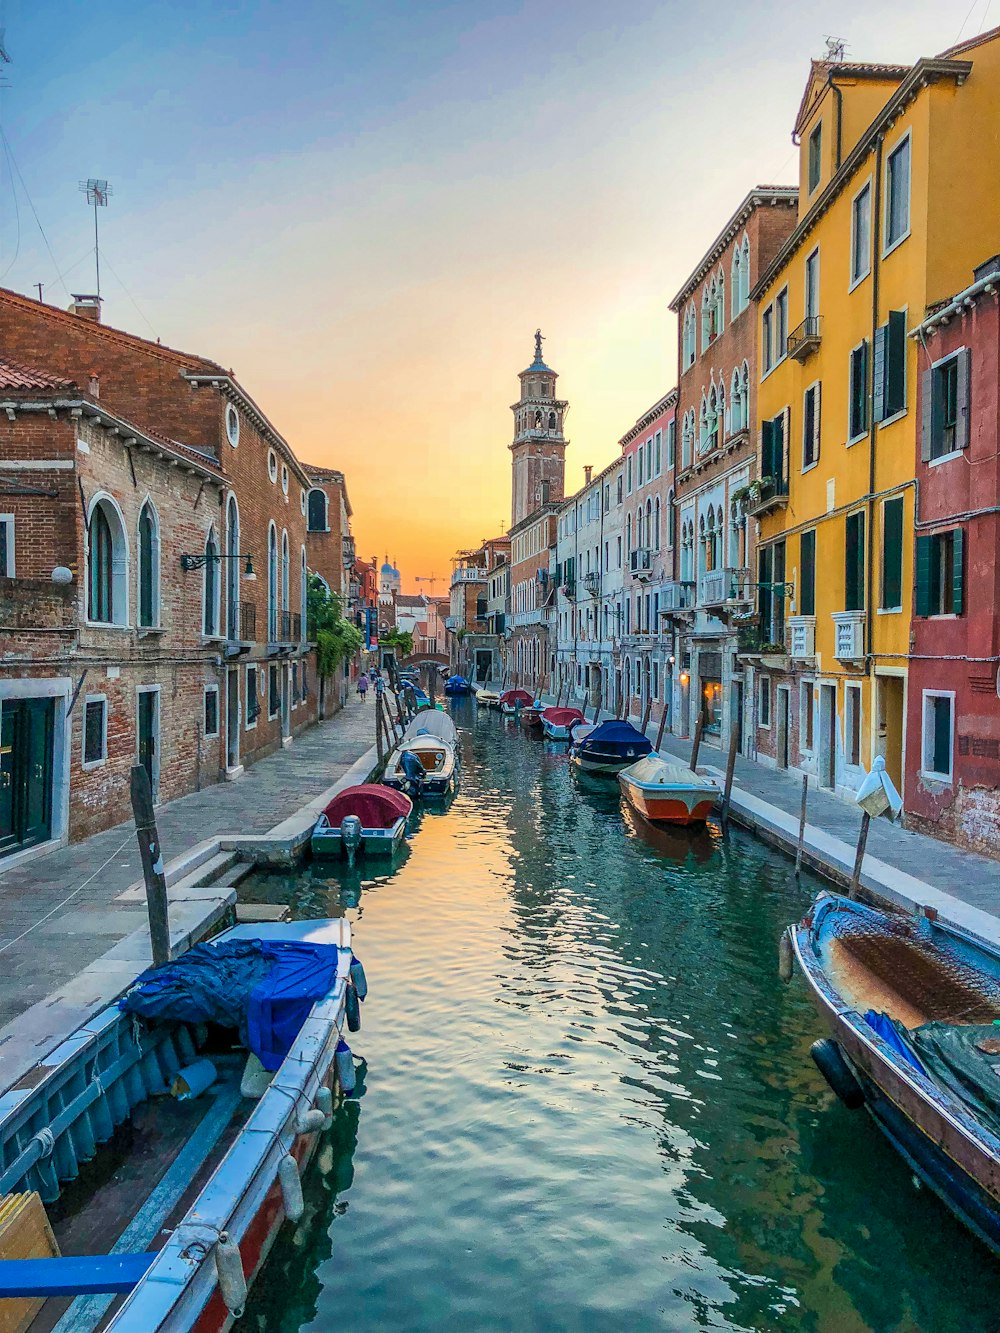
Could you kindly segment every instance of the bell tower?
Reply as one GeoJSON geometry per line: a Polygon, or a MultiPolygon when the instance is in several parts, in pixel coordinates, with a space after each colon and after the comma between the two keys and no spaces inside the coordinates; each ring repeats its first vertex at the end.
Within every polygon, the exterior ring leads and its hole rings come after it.
{"type": "Polygon", "coordinates": [[[536,329],[534,361],[520,375],[520,399],[511,407],[514,417],[514,436],[510,448],[512,455],[512,528],[543,505],[564,499],[564,479],[566,440],[563,430],[569,403],[556,397],[557,374],[544,363],[542,352],[543,335],[536,329]]]}

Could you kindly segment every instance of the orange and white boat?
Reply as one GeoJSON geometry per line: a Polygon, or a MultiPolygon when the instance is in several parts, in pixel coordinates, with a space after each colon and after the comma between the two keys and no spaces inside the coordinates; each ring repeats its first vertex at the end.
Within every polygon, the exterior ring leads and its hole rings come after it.
{"type": "Polygon", "coordinates": [[[654,751],[618,774],[620,787],[630,805],[646,819],[655,824],[691,825],[705,822],[721,792],[716,783],[677,763],[669,761],[654,751]]]}

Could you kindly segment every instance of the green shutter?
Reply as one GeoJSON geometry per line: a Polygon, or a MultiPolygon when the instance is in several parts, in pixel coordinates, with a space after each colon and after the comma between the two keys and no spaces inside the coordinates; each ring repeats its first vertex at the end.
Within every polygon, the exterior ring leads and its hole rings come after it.
{"type": "Polygon", "coordinates": [[[775,421],[766,419],[761,426],[761,445],[759,475],[761,478],[773,476],[775,421]]]}
{"type": "Polygon", "coordinates": [[[873,420],[880,423],[889,414],[886,408],[886,367],[888,330],[887,326],[881,326],[875,331],[873,366],[873,420]]]}
{"type": "Polygon", "coordinates": [[[800,544],[800,578],[799,613],[803,615],[815,615],[815,568],[816,530],[801,533],[800,544]]]}
{"type": "Polygon", "coordinates": [[[864,515],[861,511],[847,515],[845,526],[845,610],[859,610],[864,608],[864,569],[865,565],[864,542],[864,515]]]}
{"type": "Polygon", "coordinates": [[[968,348],[964,348],[957,355],[956,429],[955,444],[956,449],[965,449],[969,446],[970,430],[969,416],[970,408],[970,352],[968,348]]]}
{"type": "Polygon", "coordinates": [[[883,609],[894,609],[902,606],[902,556],[904,503],[902,497],[887,500],[883,505],[882,588],[881,605],[883,609]]]}
{"type": "Polygon", "coordinates": [[[940,419],[940,410],[935,414],[935,372],[929,368],[921,374],[921,422],[920,455],[923,462],[929,462],[934,456],[933,447],[936,415],[940,419]]]}
{"type": "Polygon", "coordinates": [[[952,609],[954,614],[962,614],[964,609],[964,529],[956,528],[953,532],[952,598],[952,609]]]}
{"type": "Polygon", "coordinates": [[[906,405],[905,388],[906,342],[906,317],[903,311],[890,311],[888,317],[886,345],[885,404],[885,417],[890,417],[904,410],[906,405]]]}
{"type": "Polygon", "coordinates": [[[936,773],[947,774],[951,773],[952,715],[952,701],[945,697],[936,697],[933,701],[934,720],[933,731],[933,766],[936,773]]]}
{"type": "Polygon", "coordinates": [[[931,614],[931,580],[934,545],[934,538],[930,536],[917,536],[915,542],[915,615],[920,616],[927,616],[931,614]]]}

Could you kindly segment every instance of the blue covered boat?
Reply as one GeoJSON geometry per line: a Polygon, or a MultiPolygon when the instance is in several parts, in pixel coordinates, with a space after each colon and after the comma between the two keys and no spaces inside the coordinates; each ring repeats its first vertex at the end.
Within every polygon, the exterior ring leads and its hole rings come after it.
{"type": "Polygon", "coordinates": [[[471,684],[467,679],[460,675],[453,675],[447,679],[444,688],[445,695],[453,697],[456,696],[465,696],[471,694],[473,688],[471,684]]]}
{"type": "Polygon", "coordinates": [[[927,908],[917,918],[880,910],[835,894],[823,893],[799,926],[791,927],[782,941],[782,972],[790,976],[792,957],[798,962],[818,1010],[833,1035],[814,1043],[812,1057],[837,1096],[849,1109],[865,1108],[914,1172],[997,1254],[1000,1246],[1000,949],[940,920],[927,908]]]}
{"type": "Polygon", "coordinates": [[[574,728],[569,760],[581,770],[600,773],[616,774],[650,753],[654,747],[644,734],[626,721],[608,720],[588,728],[574,728]]]}

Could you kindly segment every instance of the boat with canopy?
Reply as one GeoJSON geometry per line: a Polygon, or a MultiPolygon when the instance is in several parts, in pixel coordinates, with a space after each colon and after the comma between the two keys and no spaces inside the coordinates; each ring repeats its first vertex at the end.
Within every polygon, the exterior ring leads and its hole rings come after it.
{"type": "Polygon", "coordinates": [[[521,688],[513,688],[501,692],[499,699],[499,711],[506,716],[514,716],[526,707],[531,706],[534,701],[533,696],[528,691],[521,688]]]}
{"type": "Polygon", "coordinates": [[[350,862],[359,850],[368,855],[392,855],[402,843],[406,833],[407,821],[413,809],[412,801],[403,792],[394,792],[379,784],[361,784],[348,788],[334,796],[316,821],[311,837],[311,849],[314,857],[338,857],[345,854],[350,862]]]}
{"type": "Polygon", "coordinates": [[[563,741],[570,739],[571,732],[574,726],[585,722],[584,714],[578,709],[570,707],[549,707],[542,710],[541,715],[541,726],[547,739],[563,741]]]}
{"type": "Polygon", "coordinates": [[[652,752],[653,745],[643,733],[626,721],[607,720],[594,725],[574,728],[570,751],[570,761],[581,770],[598,773],[615,774],[652,752]]]}
{"type": "Polygon", "coordinates": [[[396,789],[415,798],[440,797],[448,796],[454,789],[457,781],[458,761],[456,749],[452,743],[428,732],[404,740],[390,756],[386,766],[383,782],[389,789],[396,789]]]}
{"type": "Polygon", "coordinates": [[[651,822],[684,825],[704,823],[721,793],[715,782],[674,761],[666,759],[655,751],[617,773],[622,794],[638,813],[651,822]]]}

